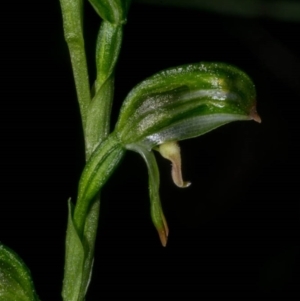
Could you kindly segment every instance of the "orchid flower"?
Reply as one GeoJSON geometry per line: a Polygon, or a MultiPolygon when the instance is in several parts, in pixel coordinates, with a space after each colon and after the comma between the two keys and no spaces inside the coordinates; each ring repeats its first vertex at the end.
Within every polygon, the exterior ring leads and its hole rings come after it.
{"type": "MultiPolygon", "coordinates": [[[[127,150],[135,152],[142,156],[148,169],[149,183],[150,212],[153,223],[157,230],[162,245],[166,247],[169,231],[159,196],[160,180],[159,171],[154,152],[158,152],[172,164],[171,175],[174,183],[180,188],[188,187],[190,183],[182,179],[179,141],[200,136],[230,122],[252,120],[260,123],[261,120],[256,110],[256,93],[254,84],[246,74],[237,68],[227,64],[202,62],[171,68],[160,72],[148,78],[133,88],[124,101],[114,130],[110,132],[110,118],[114,89],[114,71],[121,47],[124,26],[131,0],[88,0],[102,19],[98,37],[96,51],[96,65],[97,73],[92,94],[90,90],[83,35],[83,0],[60,0],[63,16],[65,38],[69,47],[82,122],[85,141],[85,153],[87,162],[80,178],[76,206],[69,201],[69,211],[66,241],[65,265],[62,295],[64,301],[80,301],[84,300],[90,282],[94,258],[94,249],[99,217],[100,201],[100,190],[118,165],[127,150]]],[[[0,300],[39,300],[34,288],[30,273],[26,266],[14,252],[0,244],[0,300]]]]}
{"type": "Polygon", "coordinates": [[[200,136],[218,127],[233,121],[253,120],[260,123],[261,120],[256,110],[256,94],[254,85],[249,77],[242,71],[232,66],[221,63],[198,63],[168,69],[157,73],[136,86],[129,94],[123,104],[114,132],[97,147],[83,172],[80,183],[77,204],[74,215],[75,222],[80,230],[88,209],[89,203],[102,186],[112,171],[116,167],[126,150],[131,150],[140,154],[145,161],[148,169],[149,179],[150,209],[152,220],[158,232],[162,245],[166,245],[169,231],[165,217],[163,213],[159,195],[159,171],[153,151],[157,151],[165,158],[172,162],[172,177],[175,184],[179,187],[187,187],[191,184],[182,180],[180,149],[177,141],[200,136]]]}

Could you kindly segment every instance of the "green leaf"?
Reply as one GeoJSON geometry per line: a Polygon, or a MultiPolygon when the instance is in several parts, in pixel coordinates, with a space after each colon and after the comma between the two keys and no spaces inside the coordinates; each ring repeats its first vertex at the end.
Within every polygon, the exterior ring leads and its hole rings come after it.
{"type": "Polygon", "coordinates": [[[114,90],[114,71],[121,47],[122,37],[122,25],[114,25],[104,20],[101,25],[98,37],[96,51],[96,57],[97,77],[95,83],[95,95],[88,107],[87,112],[87,118],[85,135],[87,160],[95,148],[105,137],[107,137],[110,131],[110,119],[114,90]]]}
{"type": "Polygon", "coordinates": [[[114,81],[112,77],[108,78],[97,92],[95,96],[90,104],[88,108],[87,114],[86,133],[86,154],[87,160],[95,149],[103,140],[109,133],[109,129],[110,117],[114,87],[114,81]]]}
{"type": "Polygon", "coordinates": [[[102,19],[107,21],[113,24],[122,24],[126,23],[126,19],[128,10],[131,2],[131,0],[89,0],[89,1],[94,8],[95,10],[102,19]]]}
{"type": "Polygon", "coordinates": [[[17,254],[7,247],[1,244],[0,245],[0,301],[37,301],[39,300],[35,292],[34,286],[32,281],[30,272],[24,262],[19,258],[17,254]]]}
{"type": "Polygon", "coordinates": [[[254,85],[250,78],[243,72],[235,67],[222,63],[209,63],[205,62],[171,68],[160,72],[147,79],[135,87],[129,94],[123,104],[116,129],[123,144],[127,147],[132,144],[142,144],[149,150],[156,146],[169,141],[177,141],[202,135],[220,126],[232,121],[243,120],[255,120],[260,122],[260,118],[256,112],[256,94],[254,85]]]}
{"type": "Polygon", "coordinates": [[[94,257],[94,247],[97,231],[100,203],[99,197],[97,197],[93,203],[86,217],[83,237],[80,238],[74,224],[73,219],[74,207],[70,201],[68,202],[69,210],[68,225],[67,230],[65,264],[65,271],[62,295],[64,300],[69,301],[79,301],[84,300],[90,281],[94,257]]]}
{"type": "Polygon", "coordinates": [[[102,84],[111,76],[114,71],[116,63],[118,59],[121,47],[122,40],[123,34],[123,26],[119,25],[114,25],[108,22],[103,21],[100,28],[97,40],[96,49],[96,65],[97,69],[96,92],[102,84]]]}
{"type": "Polygon", "coordinates": [[[94,258],[94,251],[98,225],[100,208],[100,198],[98,195],[93,203],[86,218],[85,226],[83,236],[83,243],[85,254],[85,259],[84,261],[81,293],[81,298],[85,297],[91,278],[92,270],[94,258]]]}
{"type": "Polygon", "coordinates": [[[85,220],[89,211],[91,205],[95,197],[107,180],[111,175],[125,153],[125,149],[121,144],[116,134],[110,134],[95,150],[86,164],[80,179],[76,206],[74,214],[74,223],[80,237],[82,237],[85,224],[85,220]]]}
{"type": "Polygon", "coordinates": [[[69,203],[69,215],[66,242],[65,271],[62,296],[65,301],[80,301],[84,299],[89,283],[92,269],[94,253],[94,244],[96,236],[100,204],[99,195],[98,195],[101,188],[117,166],[124,154],[125,150],[115,134],[111,134],[97,147],[87,163],[80,179],[78,195],[76,206],[74,210],[71,203],[69,203]]]}
{"type": "Polygon", "coordinates": [[[85,255],[84,253],[84,249],[79,236],[73,222],[73,206],[70,199],[68,203],[69,211],[66,240],[66,244],[65,265],[63,287],[62,294],[63,300],[68,301],[78,301],[83,300],[79,298],[82,293],[82,279],[84,260],[85,255]]]}

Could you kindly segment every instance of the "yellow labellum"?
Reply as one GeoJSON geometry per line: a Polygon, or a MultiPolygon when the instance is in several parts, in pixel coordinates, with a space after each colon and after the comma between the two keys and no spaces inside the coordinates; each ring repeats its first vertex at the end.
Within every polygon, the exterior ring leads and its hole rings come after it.
{"type": "Polygon", "coordinates": [[[172,163],[172,169],[171,173],[173,181],[178,187],[183,188],[187,187],[191,185],[191,182],[187,182],[183,181],[181,167],[181,161],[180,148],[177,142],[175,141],[170,141],[172,142],[167,142],[160,145],[158,149],[158,150],[163,157],[171,161],[172,163]]]}

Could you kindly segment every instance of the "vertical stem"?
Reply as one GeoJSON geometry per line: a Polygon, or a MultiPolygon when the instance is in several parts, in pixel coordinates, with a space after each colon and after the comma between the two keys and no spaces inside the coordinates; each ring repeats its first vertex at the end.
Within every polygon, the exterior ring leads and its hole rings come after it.
{"type": "Polygon", "coordinates": [[[118,16],[117,24],[112,24],[106,20],[102,22],[98,38],[96,53],[97,77],[95,84],[95,97],[91,99],[86,57],[84,46],[82,14],[83,8],[83,0],[60,0],[62,10],[65,39],[68,45],[71,58],[73,72],[82,121],[85,143],[86,167],[83,173],[79,187],[78,199],[74,210],[70,207],[66,244],[65,271],[62,295],[65,301],[83,301],[89,284],[93,264],[94,250],[100,207],[100,189],[122,157],[124,151],[113,137],[108,137],[110,130],[110,117],[114,88],[114,71],[121,47],[123,19],[131,2],[127,0],[123,2],[92,1],[92,4],[96,4],[109,15],[118,16]],[[90,180],[97,185],[88,185],[88,189],[81,189],[82,180],[86,185],[90,180]]]}
{"type": "Polygon", "coordinates": [[[73,38],[72,41],[67,41],[70,53],[75,83],[77,95],[78,100],[80,109],[81,116],[83,129],[85,134],[86,123],[87,117],[87,109],[91,99],[87,68],[85,53],[84,46],[81,41],[73,41],[73,38]]]}
{"type": "Polygon", "coordinates": [[[64,35],[69,49],[77,94],[80,110],[82,121],[83,129],[85,134],[86,123],[87,117],[87,110],[91,99],[87,67],[86,57],[84,45],[83,30],[82,14],[83,8],[83,0],[60,0],[63,18],[64,35]]]}

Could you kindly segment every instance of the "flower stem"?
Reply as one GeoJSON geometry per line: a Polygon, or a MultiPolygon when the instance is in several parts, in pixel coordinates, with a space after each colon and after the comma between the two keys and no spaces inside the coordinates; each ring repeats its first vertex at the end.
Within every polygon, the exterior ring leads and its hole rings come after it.
{"type": "Polygon", "coordinates": [[[63,18],[64,35],[69,49],[71,60],[77,95],[81,116],[84,133],[85,134],[86,123],[87,117],[87,109],[89,104],[91,100],[90,89],[87,66],[83,34],[82,8],[83,2],[82,0],[60,0],[63,18]]]}

